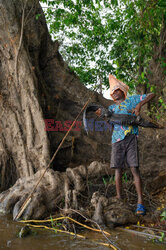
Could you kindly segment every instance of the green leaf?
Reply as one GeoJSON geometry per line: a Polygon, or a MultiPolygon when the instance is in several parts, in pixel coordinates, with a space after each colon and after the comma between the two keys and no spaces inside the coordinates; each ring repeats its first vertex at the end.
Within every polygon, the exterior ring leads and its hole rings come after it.
{"type": "MultiPolygon", "coordinates": [[[[84,0],[55,0],[53,1],[49,0],[49,8],[44,11],[45,13],[49,29],[52,36],[59,40],[60,44],[60,52],[71,68],[79,77],[83,84],[94,86],[98,85],[98,77],[99,71],[103,81],[103,85],[108,86],[108,76],[110,72],[130,86],[130,92],[135,91],[136,87],[139,83],[145,84],[147,88],[152,88],[155,92],[155,87],[150,86],[147,79],[149,64],[153,57],[155,47],[159,45],[163,17],[166,15],[164,10],[165,0],[159,0],[154,4],[152,0],[148,2],[140,0],[131,1],[125,0],[120,0],[102,1],[98,0],[94,1],[84,0]],[[140,65],[143,69],[141,75],[139,73],[140,65]]],[[[165,62],[163,58],[161,65],[165,70],[165,62]]],[[[42,0],[43,3],[47,3],[47,0],[42,0]]]]}
{"type": "Polygon", "coordinates": [[[36,20],[38,20],[41,15],[42,14],[36,14],[36,20]]]}
{"type": "Polygon", "coordinates": [[[141,78],[144,79],[144,77],[145,73],[143,71],[141,74],[141,78]]]}
{"type": "Polygon", "coordinates": [[[119,5],[118,4],[118,0],[111,0],[111,4],[115,6],[119,5]]]}
{"type": "Polygon", "coordinates": [[[104,185],[107,185],[107,183],[104,177],[102,178],[103,180],[104,185]]]}
{"type": "Polygon", "coordinates": [[[164,210],[160,216],[164,218],[166,221],[166,209],[165,212],[164,210]]]}
{"type": "Polygon", "coordinates": [[[165,0],[162,0],[158,1],[157,5],[160,7],[162,7],[166,8],[166,1],[165,0]]]}
{"type": "Polygon", "coordinates": [[[164,232],[160,232],[161,236],[159,239],[160,242],[163,242],[164,241],[165,233],[164,232]]]}

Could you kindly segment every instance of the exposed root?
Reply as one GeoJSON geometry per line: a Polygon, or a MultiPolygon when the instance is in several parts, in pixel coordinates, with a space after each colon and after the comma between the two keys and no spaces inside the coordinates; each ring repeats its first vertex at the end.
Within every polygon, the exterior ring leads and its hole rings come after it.
{"type": "MultiPolygon", "coordinates": [[[[130,224],[136,223],[139,219],[134,213],[137,201],[137,197],[134,192],[134,186],[132,182],[124,183],[123,186],[125,197],[127,198],[127,202],[112,197],[114,192],[115,186],[109,183],[107,185],[104,183],[111,178],[108,176],[109,166],[98,162],[93,162],[88,166],[81,165],[73,169],[69,168],[63,173],[49,169],[44,176],[40,184],[35,191],[30,202],[23,213],[22,218],[27,219],[34,218],[32,219],[45,218],[51,214],[60,213],[70,216],[72,211],[81,211],[82,214],[85,214],[99,225],[106,225],[111,228],[115,226],[130,224]],[[106,181],[103,183],[103,174],[106,181]],[[105,195],[107,189],[107,198],[105,195]]],[[[14,186],[0,194],[0,212],[13,213],[14,219],[17,214],[43,172],[43,170],[40,170],[34,175],[22,179],[18,179],[14,186]]],[[[146,208],[147,206],[147,215],[141,220],[148,221],[149,219],[149,213],[153,214],[154,208],[154,203],[151,196],[146,189],[146,184],[144,187],[145,203],[146,208]]]]}
{"type": "Polygon", "coordinates": [[[94,221],[95,221],[100,225],[105,224],[105,221],[103,213],[103,209],[108,203],[108,199],[106,197],[102,196],[100,196],[99,192],[94,192],[96,193],[93,193],[91,201],[92,205],[95,207],[95,211],[93,217],[92,217],[94,221]]]}
{"type": "MultiPolygon", "coordinates": [[[[32,198],[29,204],[25,210],[22,216],[26,219],[31,218],[41,218],[45,217],[54,212],[60,207],[66,210],[70,208],[77,209],[79,208],[79,201],[78,203],[79,194],[84,192],[86,188],[85,181],[88,174],[88,178],[94,178],[95,174],[100,175],[102,171],[102,173],[106,173],[106,166],[100,163],[94,162],[87,168],[82,165],[77,167],[73,169],[69,168],[66,171],[66,173],[62,173],[48,169],[39,185],[33,194],[32,198]]],[[[8,213],[13,212],[13,218],[17,215],[21,207],[43,172],[43,170],[40,170],[34,175],[18,180],[13,187],[6,191],[0,194],[0,207],[1,211],[8,213]]]]}

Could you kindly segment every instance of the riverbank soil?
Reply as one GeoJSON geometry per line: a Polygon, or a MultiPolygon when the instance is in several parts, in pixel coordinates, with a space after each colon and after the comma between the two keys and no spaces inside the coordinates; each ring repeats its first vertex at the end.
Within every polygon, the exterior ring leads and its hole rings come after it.
{"type": "MultiPolygon", "coordinates": [[[[151,224],[159,226],[164,230],[165,222],[160,220],[162,219],[161,214],[165,208],[165,194],[166,190],[163,181],[165,181],[165,173],[161,171],[151,172],[151,178],[147,178],[150,172],[142,171],[143,187],[143,193],[144,201],[147,212],[145,216],[136,216],[134,212],[137,204],[137,196],[131,174],[129,170],[124,170],[123,177],[123,196],[122,200],[117,200],[115,197],[115,188],[114,173],[110,169],[109,164],[105,164],[96,161],[87,166],[83,165],[73,168],[67,168],[66,172],[62,173],[51,169],[47,171],[35,192],[30,203],[23,213],[22,218],[26,220],[31,218],[36,219],[41,219],[58,212],[66,216],[67,215],[74,216],[74,212],[71,212],[71,209],[79,212],[89,218],[91,218],[100,225],[106,225],[111,228],[118,226],[140,223],[148,225],[151,224]],[[153,186],[151,179],[153,177],[153,186]],[[155,172],[155,177],[152,176],[155,172]]],[[[6,212],[13,213],[13,219],[17,215],[24,201],[25,200],[42,173],[42,171],[38,171],[35,175],[18,180],[14,186],[0,194],[1,211],[6,212]]]]}
{"type": "MultiPolygon", "coordinates": [[[[58,51],[59,45],[57,41],[52,41],[47,28],[43,11],[38,1],[24,1],[19,0],[7,1],[0,0],[1,13],[0,18],[0,104],[1,111],[0,124],[0,211],[4,213],[12,213],[14,219],[24,202],[35,186],[65,134],[71,123],[75,118],[92,93],[94,93],[91,101],[107,107],[113,103],[100,95],[87,89],[65,63],[58,51]],[[58,121],[66,125],[62,127],[58,121]]],[[[165,167],[166,145],[165,129],[159,131],[146,129],[141,129],[140,138],[140,165],[143,182],[143,189],[145,205],[147,210],[147,215],[141,218],[136,217],[134,213],[137,199],[133,182],[129,171],[125,169],[123,177],[123,198],[120,202],[114,199],[115,193],[114,173],[110,169],[109,165],[111,148],[111,131],[99,132],[91,132],[87,136],[82,126],[73,129],[58,153],[52,164],[33,193],[29,205],[23,210],[22,219],[41,219],[57,213],[66,214],[71,214],[71,209],[78,211],[93,219],[99,224],[105,224],[111,228],[116,226],[136,223],[140,220],[144,223],[152,223],[164,228],[164,223],[160,221],[160,216],[165,208],[165,167]]],[[[163,69],[158,71],[159,75],[160,89],[164,88],[163,69]]],[[[160,43],[160,54],[156,52],[155,56],[161,56],[165,43],[160,43]]],[[[157,70],[152,63],[151,70],[157,70]]],[[[82,115],[78,120],[82,123],[82,115]]]]}

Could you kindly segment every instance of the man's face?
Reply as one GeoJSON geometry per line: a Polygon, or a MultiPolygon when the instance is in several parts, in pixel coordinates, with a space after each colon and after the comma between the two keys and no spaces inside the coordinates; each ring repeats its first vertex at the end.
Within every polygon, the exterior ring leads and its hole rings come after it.
{"type": "Polygon", "coordinates": [[[120,102],[126,99],[125,98],[123,91],[119,89],[118,89],[114,91],[112,95],[113,99],[116,101],[120,102]]]}

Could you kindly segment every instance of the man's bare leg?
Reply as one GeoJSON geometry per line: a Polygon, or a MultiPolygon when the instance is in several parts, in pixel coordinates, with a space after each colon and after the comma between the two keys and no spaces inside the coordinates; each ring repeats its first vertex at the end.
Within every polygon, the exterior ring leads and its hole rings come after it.
{"type": "Polygon", "coordinates": [[[141,180],[139,168],[135,167],[131,167],[131,170],[134,178],[134,182],[136,189],[138,197],[138,204],[143,204],[142,195],[142,189],[141,180]]]}
{"type": "Polygon", "coordinates": [[[116,188],[117,198],[120,199],[121,198],[121,194],[122,180],[122,169],[116,169],[115,172],[115,180],[116,188]]]}

